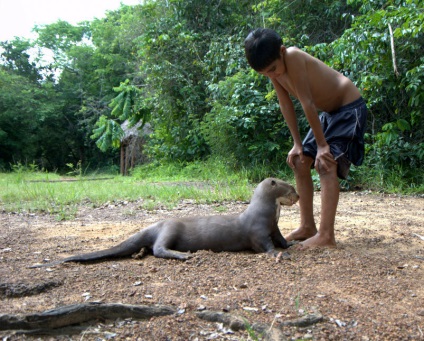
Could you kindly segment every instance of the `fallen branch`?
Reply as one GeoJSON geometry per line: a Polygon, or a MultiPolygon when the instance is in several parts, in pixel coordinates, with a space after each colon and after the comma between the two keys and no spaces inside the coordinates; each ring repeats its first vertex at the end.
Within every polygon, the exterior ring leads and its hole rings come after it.
{"type": "Polygon", "coordinates": [[[66,306],[38,313],[27,315],[14,315],[4,314],[0,315],[0,330],[28,330],[51,329],[60,328],[99,319],[104,320],[113,320],[120,318],[148,319],[154,316],[162,316],[174,314],[176,309],[166,306],[155,306],[133,305],[114,303],[107,304],[101,303],[90,302],[88,303],[78,304],[66,306]]]}
{"type": "MultiPolygon", "coordinates": [[[[14,315],[4,314],[0,315],[0,330],[17,330],[16,334],[37,335],[68,335],[86,332],[87,326],[79,325],[87,322],[97,320],[111,320],[131,318],[136,319],[147,319],[156,316],[162,316],[171,315],[177,313],[177,309],[169,306],[159,306],[131,305],[115,303],[108,304],[104,303],[90,302],[86,303],[66,306],[38,313],[26,315],[14,315]]],[[[279,327],[261,323],[255,323],[251,324],[243,317],[222,312],[210,311],[196,312],[197,317],[206,321],[213,322],[219,322],[235,331],[250,329],[263,335],[266,340],[275,340],[283,338],[282,331],[285,326],[304,327],[312,325],[323,321],[323,316],[319,314],[310,314],[295,320],[285,321],[280,324],[279,327]]]]}
{"type": "Polygon", "coordinates": [[[323,321],[323,316],[320,314],[310,314],[302,317],[298,319],[294,320],[285,321],[280,324],[282,326],[287,326],[306,327],[323,321]]]}
{"type": "MultiPolygon", "coordinates": [[[[305,327],[322,322],[324,319],[322,315],[318,313],[314,314],[309,314],[294,320],[284,321],[279,324],[279,328],[273,327],[273,325],[269,325],[260,323],[253,323],[250,327],[255,331],[268,336],[280,334],[280,330],[287,326],[301,327],[305,327]]],[[[211,322],[217,322],[222,323],[230,328],[235,331],[242,330],[246,329],[249,325],[247,321],[242,317],[222,312],[209,311],[205,310],[197,313],[196,314],[198,318],[211,322]]],[[[278,337],[276,338],[270,338],[273,339],[279,339],[278,337]]]]}
{"type": "Polygon", "coordinates": [[[198,318],[211,322],[217,322],[222,323],[230,328],[235,331],[244,330],[246,326],[245,320],[241,317],[222,312],[210,311],[207,310],[196,313],[198,318]]]}

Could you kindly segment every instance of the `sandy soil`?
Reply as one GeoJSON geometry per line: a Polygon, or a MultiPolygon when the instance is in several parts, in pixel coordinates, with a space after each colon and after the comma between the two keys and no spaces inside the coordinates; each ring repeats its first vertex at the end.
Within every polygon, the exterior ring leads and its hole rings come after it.
{"type": "MultiPolygon", "coordinates": [[[[7,340],[35,339],[116,340],[245,340],[263,339],[259,332],[244,330],[233,331],[225,325],[200,319],[195,313],[208,310],[244,317],[247,327],[259,323],[279,329],[278,340],[424,340],[424,240],[419,237],[424,235],[424,198],[348,192],[342,193],[336,223],[338,249],[332,250],[299,251],[289,248],[291,259],[278,261],[265,255],[248,252],[238,253],[216,253],[203,250],[187,261],[157,259],[150,254],[141,259],[110,260],[87,264],[68,263],[52,268],[28,269],[29,265],[115,245],[135,232],[161,219],[173,216],[202,215],[238,213],[246,208],[247,203],[227,203],[220,205],[197,205],[189,201],[183,202],[174,210],[146,211],[140,208],[141,202],[117,202],[94,208],[82,205],[73,221],[57,221],[54,216],[0,213],[0,284],[1,314],[29,314],[76,303],[95,302],[170,306],[178,310],[176,314],[144,320],[126,319],[94,321],[81,332],[73,335],[40,336],[0,330],[0,336],[7,340]],[[323,321],[306,326],[283,326],[284,321],[297,319],[311,313],[322,314],[323,321]],[[27,293],[20,297],[12,288],[34,286],[48,284],[39,294],[27,293]]],[[[282,208],[279,226],[284,235],[297,227],[299,220],[299,206],[282,208]]],[[[319,193],[315,194],[316,217],[319,218],[319,193]]]]}

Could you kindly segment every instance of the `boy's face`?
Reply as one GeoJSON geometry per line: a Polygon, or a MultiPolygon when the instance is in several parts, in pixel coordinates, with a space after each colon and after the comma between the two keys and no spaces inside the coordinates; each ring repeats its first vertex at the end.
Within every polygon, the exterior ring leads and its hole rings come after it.
{"type": "Polygon", "coordinates": [[[264,69],[258,72],[263,75],[271,79],[275,79],[279,77],[286,72],[283,54],[281,51],[280,56],[280,58],[275,60],[269,65],[264,69]]]}

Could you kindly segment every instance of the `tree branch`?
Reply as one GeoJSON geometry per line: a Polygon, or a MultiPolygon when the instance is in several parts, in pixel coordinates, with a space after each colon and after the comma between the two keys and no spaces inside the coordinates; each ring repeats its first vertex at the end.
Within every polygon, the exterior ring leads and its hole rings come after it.
{"type": "Polygon", "coordinates": [[[392,58],[394,72],[396,77],[400,76],[399,75],[399,73],[397,69],[396,60],[395,48],[394,41],[393,31],[390,23],[388,23],[388,27],[389,29],[391,46],[392,58]]]}

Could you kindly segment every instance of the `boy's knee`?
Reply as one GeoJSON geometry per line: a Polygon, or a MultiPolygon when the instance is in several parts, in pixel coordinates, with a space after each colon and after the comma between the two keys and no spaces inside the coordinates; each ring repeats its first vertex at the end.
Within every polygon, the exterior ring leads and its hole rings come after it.
{"type": "Polygon", "coordinates": [[[326,177],[324,178],[333,177],[337,178],[337,164],[329,164],[328,167],[328,169],[325,169],[322,167],[319,168],[319,172],[318,173],[320,177],[321,178],[326,177]]]}
{"type": "Polygon", "coordinates": [[[294,171],[297,172],[301,173],[308,172],[310,173],[311,168],[313,161],[313,160],[311,157],[307,156],[303,156],[302,162],[299,156],[296,156],[293,161],[295,166],[294,171]]]}

